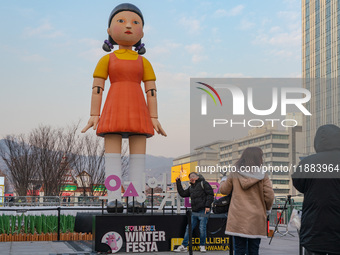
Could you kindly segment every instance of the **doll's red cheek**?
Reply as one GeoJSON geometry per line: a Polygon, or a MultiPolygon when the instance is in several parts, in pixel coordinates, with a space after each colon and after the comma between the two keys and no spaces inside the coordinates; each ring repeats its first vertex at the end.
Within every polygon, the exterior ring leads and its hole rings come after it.
{"type": "Polygon", "coordinates": [[[112,30],[111,28],[112,33],[117,34],[121,32],[122,30],[123,29],[117,26],[113,26],[112,30]]]}

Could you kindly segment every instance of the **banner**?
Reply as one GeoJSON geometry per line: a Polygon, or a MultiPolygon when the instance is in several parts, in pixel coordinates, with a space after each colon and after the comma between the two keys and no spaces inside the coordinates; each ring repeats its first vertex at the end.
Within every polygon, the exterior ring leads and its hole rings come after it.
{"type": "Polygon", "coordinates": [[[189,177],[188,176],[191,172],[195,172],[196,167],[197,165],[197,161],[189,163],[173,166],[171,169],[171,182],[174,183],[176,182],[176,178],[179,177],[180,177],[182,182],[185,181],[189,181],[189,177]]]}
{"type": "MultiPolygon", "coordinates": [[[[114,253],[121,252],[138,253],[164,251],[170,251],[177,247],[183,238],[187,223],[187,215],[140,215],[136,214],[132,215],[106,215],[93,215],[93,232],[95,236],[94,243],[94,248],[96,252],[107,252],[114,253]]],[[[207,237],[206,242],[207,250],[229,250],[229,244],[230,238],[224,234],[226,218],[221,215],[211,215],[208,222],[207,229],[207,237]]],[[[193,232],[193,249],[198,251],[199,239],[198,226],[193,232]]]]}

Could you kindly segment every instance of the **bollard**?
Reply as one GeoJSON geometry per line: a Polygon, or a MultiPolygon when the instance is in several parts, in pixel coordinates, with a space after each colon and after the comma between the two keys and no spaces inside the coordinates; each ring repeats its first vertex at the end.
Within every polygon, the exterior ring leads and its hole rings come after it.
{"type": "Polygon", "coordinates": [[[60,241],[60,226],[61,214],[60,216],[61,208],[59,207],[57,207],[58,217],[57,232],[57,241],[60,241]]]}
{"type": "Polygon", "coordinates": [[[155,189],[151,188],[151,215],[153,215],[153,204],[154,190],[155,189]]]}
{"type": "Polygon", "coordinates": [[[191,210],[189,210],[187,211],[188,223],[189,239],[188,247],[189,249],[189,255],[192,255],[193,254],[192,247],[192,223],[191,218],[192,214],[191,210]]]}
{"type": "Polygon", "coordinates": [[[126,197],[126,214],[128,214],[128,209],[129,197],[126,197]]]}
{"type": "Polygon", "coordinates": [[[133,198],[132,203],[132,212],[134,215],[135,211],[135,198],[133,195],[132,200],[133,198]]]}
{"type": "Polygon", "coordinates": [[[230,247],[229,255],[233,255],[234,253],[233,240],[234,240],[233,236],[229,236],[229,249],[230,247]]]}

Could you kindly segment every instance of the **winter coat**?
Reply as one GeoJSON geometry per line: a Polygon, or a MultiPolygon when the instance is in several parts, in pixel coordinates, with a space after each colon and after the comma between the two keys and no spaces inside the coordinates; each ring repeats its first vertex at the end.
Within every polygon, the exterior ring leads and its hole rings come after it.
{"type": "Polygon", "coordinates": [[[307,157],[302,160],[292,177],[294,187],[304,195],[301,223],[300,238],[300,242],[307,250],[322,253],[333,253],[340,254],[340,162],[340,128],[334,125],[324,125],[317,130],[314,142],[314,146],[316,154],[307,157]],[[313,165],[318,170],[318,164],[328,166],[330,171],[332,164],[333,172],[307,172],[313,165]],[[334,170],[337,167],[339,171],[334,170]]]}
{"type": "Polygon", "coordinates": [[[205,208],[210,208],[212,203],[214,199],[214,193],[212,188],[210,184],[206,181],[205,180],[203,176],[199,176],[199,179],[196,180],[194,184],[190,183],[190,187],[184,190],[181,184],[181,181],[179,180],[176,181],[178,193],[179,193],[181,197],[190,197],[191,199],[191,207],[193,212],[198,212],[202,210],[205,210],[205,208]],[[202,189],[202,184],[200,183],[203,183],[203,187],[202,189]]]}
{"type": "Polygon", "coordinates": [[[229,235],[250,238],[267,238],[267,211],[271,210],[274,200],[274,194],[271,183],[267,175],[260,171],[257,173],[247,173],[237,172],[231,173],[226,181],[221,182],[220,192],[227,195],[232,192],[232,196],[228,213],[228,216],[225,234],[229,235]]]}

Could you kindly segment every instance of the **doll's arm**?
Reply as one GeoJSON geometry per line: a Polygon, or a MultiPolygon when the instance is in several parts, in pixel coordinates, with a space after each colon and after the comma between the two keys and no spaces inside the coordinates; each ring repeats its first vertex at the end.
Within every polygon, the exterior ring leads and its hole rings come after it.
{"type": "Polygon", "coordinates": [[[102,98],[103,90],[104,92],[105,79],[101,78],[94,78],[92,89],[91,106],[90,118],[87,124],[81,132],[84,133],[90,128],[93,127],[94,130],[96,130],[99,120],[102,98]]]}
{"type": "Polygon", "coordinates": [[[144,82],[145,86],[145,90],[147,95],[147,103],[151,118],[153,126],[157,133],[163,135],[163,136],[167,136],[161,125],[158,120],[157,105],[157,98],[155,81],[146,81],[144,82]]]}

